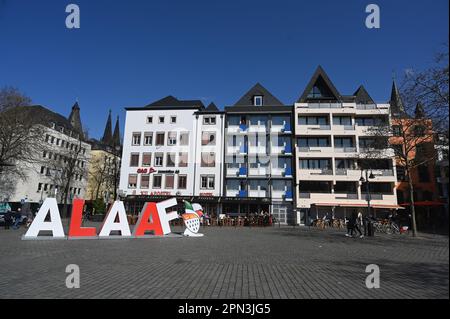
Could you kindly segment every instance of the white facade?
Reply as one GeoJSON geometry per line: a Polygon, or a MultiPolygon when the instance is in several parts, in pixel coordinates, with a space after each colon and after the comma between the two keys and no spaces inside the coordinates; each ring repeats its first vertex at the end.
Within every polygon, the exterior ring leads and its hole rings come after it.
{"type": "Polygon", "coordinates": [[[223,164],[224,152],[223,142],[224,138],[223,134],[224,130],[224,115],[216,113],[204,113],[200,112],[195,115],[195,121],[194,125],[195,133],[195,145],[193,154],[195,154],[195,161],[194,196],[211,197],[219,197],[223,196],[223,184],[224,186],[223,176],[224,162],[223,164]],[[208,164],[208,157],[215,159],[213,164],[208,164]],[[214,156],[209,155],[214,154],[214,156]]]}
{"type": "Polygon", "coordinates": [[[212,197],[221,196],[223,181],[222,166],[223,156],[223,115],[216,113],[201,112],[199,108],[188,107],[184,109],[180,108],[163,107],[152,109],[127,109],[125,128],[119,193],[123,196],[137,195],[148,196],[195,196],[212,197]]]}
{"type": "Polygon", "coordinates": [[[17,166],[22,169],[26,176],[24,180],[17,179],[16,184],[9,188],[12,192],[6,195],[9,202],[18,202],[39,203],[49,197],[57,197],[59,203],[61,201],[60,197],[63,185],[59,185],[61,181],[57,176],[59,173],[57,169],[58,165],[64,165],[64,161],[58,162],[59,164],[55,166],[54,161],[60,161],[61,156],[68,156],[75,153],[74,148],[81,147],[81,151],[77,157],[77,170],[73,177],[72,181],[69,188],[68,202],[75,198],[85,198],[85,194],[87,183],[87,173],[91,147],[89,143],[81,142],[78,138],[72,137],[72,132],[61,129],[58,130],[41,125],[44,133],[42,137],[42,147],[39,147],[41,154],[38,162],[31,164],[18,162],[17,166]]]}
{"type": "MultiPolygon", "coordinates": [[[[366,176],[357,163],[365,160],[361,155],[365,146],[365,140],[370,138],[368,131],[376,119],[382,119],[389,122],[389,104],[360,105],[355,103],[295,103],[296,162],[296,183],[301,187],[296,187],[297,209],[306,209],[315,208],[314,215],[322,207],[326,209],[367,207],[365,184],[363,187],[360,179],[366,176]]],[[[371,198],[371,204],[373,208],[387,209],[397,207],[397,200],[395,184],[397,182],[394,155],[389,149],[378,150],[378,157],[381,161],[371,166],[369,172],[373,174],[375,178],[370,180],[371,198]]]]}

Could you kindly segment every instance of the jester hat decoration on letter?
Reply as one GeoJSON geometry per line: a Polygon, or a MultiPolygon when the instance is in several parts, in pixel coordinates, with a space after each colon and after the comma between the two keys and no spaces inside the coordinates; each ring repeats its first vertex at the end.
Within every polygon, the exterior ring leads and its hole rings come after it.
{"type": "Polygon", "coordinates": [[[201,205],[197,204],[192,204],[188,201],[184,201],[185,207],[185,212],[182,216],[186,229],[183,236],[194,237],[201,237],[204,235],[198,233],[200,226],[200,219],[203,215],[202,209],[201,205]]]}

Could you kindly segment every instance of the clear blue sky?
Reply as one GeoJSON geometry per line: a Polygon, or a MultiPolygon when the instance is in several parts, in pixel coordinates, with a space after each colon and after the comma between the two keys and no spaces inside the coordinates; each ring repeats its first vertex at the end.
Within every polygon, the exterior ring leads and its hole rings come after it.
{"type": "Polygon", "coordinates": [[[214,101],[220,108],[232,104],[254,84],[259,81],[284,103],[291,104],[298,98],[317,66],[321,64],[342,94],[352,94],[360,84],[364,84],[374,99],[384,103],[389,97],[393,69],[400,76],[407,68],[426,68],[431,62],[434,54],[448,38],[448,0],[382,0],[321,0],[299,1],[229,0],[225,1],[149,0],[94,0],[50,1],[0,0],[0,86],[9,85],[16,86],[32,98],[35,104],[41,104],[67,116],[76,98],[80,104],[83,124],[88,127],[91,136],[98,137],[102,134],[108,110],[112,109],[114,115],[120,114],[122,129],[124,120],[124,106],[141,106],[170,94],[182,99],[203,99],[205,103],[214,101]],[[70,3],[79,4],[81,11],[81,30],[65,29],[65,6],[70,3]],[[377,3],[381,9],[381,29],[365,29],[365,6],[371,3],[377,3]]]}

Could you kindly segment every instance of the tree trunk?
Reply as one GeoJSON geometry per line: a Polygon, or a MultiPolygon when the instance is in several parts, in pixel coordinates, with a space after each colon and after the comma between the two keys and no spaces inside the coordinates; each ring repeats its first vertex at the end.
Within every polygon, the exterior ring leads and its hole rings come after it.
{"type": "Polygon", "coordinates": [[[411,211],[412,227],[412,236],[415,237],[417,236],[417,231],[416,218],[415,207],[414,192],[414,188],[411,175],[410,169],[407,170],[407,171],[410,195],[410,207],[411,211]]]}

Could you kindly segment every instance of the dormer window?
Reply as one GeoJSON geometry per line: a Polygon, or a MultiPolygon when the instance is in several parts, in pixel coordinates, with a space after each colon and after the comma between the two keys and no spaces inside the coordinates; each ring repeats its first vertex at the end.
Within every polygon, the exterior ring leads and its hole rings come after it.
{"type": "Polygon", "coordinates": [[[254,96],[254,106],[262,106],[263,104],[263,96],[254,96]]]}

